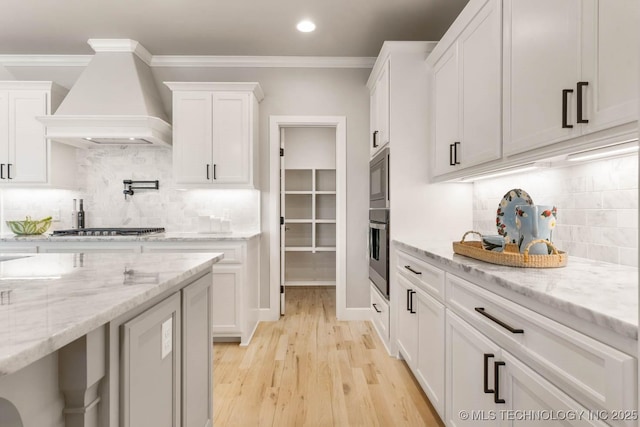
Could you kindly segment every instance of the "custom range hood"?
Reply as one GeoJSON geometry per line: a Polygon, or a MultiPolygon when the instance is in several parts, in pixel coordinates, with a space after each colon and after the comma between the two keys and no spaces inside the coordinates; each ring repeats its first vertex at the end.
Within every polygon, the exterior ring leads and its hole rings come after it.
{"type": "Polygon", "coordinates": [[[133,144],[171,146],[172,140],[172,129],[169,123],[150,69],[151,54],[136,41],[127,39],[89,39],[88,43],[96,53],[53,115],[37,117],[45,126],[46,137],[52,140],[82,148],[92,148],[107,145],[126,145],[133,144]]]}

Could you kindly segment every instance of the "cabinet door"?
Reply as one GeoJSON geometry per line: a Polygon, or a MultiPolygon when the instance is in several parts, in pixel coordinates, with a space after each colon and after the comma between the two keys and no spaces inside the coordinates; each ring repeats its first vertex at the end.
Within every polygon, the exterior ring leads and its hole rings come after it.
{"type": "Polygon", "coordinates": [[[212,274],[207,274],[182,290],[182,313],[183,317],[182,332],[183,343],[182,374],[182,397],[183,401],[182,422],[182,427],[204,427],[209,426],[212,418],[212,361],[211,304],[212,274]]]}
{"type": "Polygon", "coordinates": [[[2,178],[0,178],[0,182],[4,182],[6,179],[6,164],[8,163],[9,143],[9,115],[8,111],[9,103],[9,96],[7,91],[0,91],[0,164],[3,164],[2,178]]]}
{"type": "Polygon", "coordinates": [[[482,8],[458,39],[458,64],[460,71],[462,99],[461,104],[461,116],[460,146],[457,151],[461,169],[500,158],[501,153],[502,123],[501,73],[502,41],[502,0],[489,0],[482,8]]]}
{"type": "Polygon", "coordinates": [[[217,92],[213,94],[213,167],[212,182],[220,184],[250,184],[250,176],[251,144],[250,95],[245,93],[217,92]]]}
{"type": "Polygon", "coordinates": [[[397,280],[399,293],[397,300],[398,324],[397,331],[397,343],[403,357],[409,366],[415,370],[418,347],[418,336],[417,297],[414,288],[404,277],[397,275],[397,280]]]}
{"type": "Polygon", "coordinates": [[[504,118],[504,154],[509,155],[529,150],[580,135],[580,128],[575,122],[576,83],[580,80],[581,13],[583,0],[553,0],[521,1],[509,0],[504,2],[504,118]],[[564,89],[574,91],[566,94],[566,123],[573,128],[563,127],[563,93],[564,89]]]}
{"type": "Polygon", "coordinates": [[[640,15],[638,0],[583,0],[583,20],[582,81],[589,83],[582,88],[584,100],[583,114],[589,122],[583,125],[582,133],[589,133],[637,120],[638,116],[638,37],[637,30],[640,25],[640,15]]]}
{"type": "Polygon", "coordinates": [[[377,129],[377,104],[376,87],[374,86],[371,91],[370,96],[370,137],[369,142],[370,154],[372,158],[377,151],[380,146],[378,142],[379,140],[377,129]]]}
{"type": "Polygon", "coordinates": [[[375,100],[372,106],[373,112],[375,116],[375,127],[373,131],[377,131],[376,137],[376,147],[371,147],[371,156],[373,156],[390,141],[390,65],[388,59],[382,68],[378,77],[377,77],[374,90],[372,94],[375,100]]]}
{"type": "Polygon", "coordinates": [[[240,322],[240,309],[241,311],[240,289],[242,277],[242,271],[241,267],[235,266],[213,266],[212,314],[213,334],[216,336],[223,336],[226,334],[237,336],[242,330],[240,322]]]}
{"type": "Polygon", "coordinates": [[[547,416],[563,414],[585,414],[581,419],[574,420],[550,419],[538,419],[512,416],[510,420],[507,416],[501,417],[501,426],[518,427],[527,426],[535,427],[542,425],[547,426],[604,426],[607,425],[597,420],[589,420],[589,411],[517,359],[503,350],[500,360],[504,365],[499,366],[499,398],[506,400],[502,409],[511,411],[504,413],[513,415],[546,414],[547,416]]]}
{"type": "Polygon", "coordinates": [[[8,181],[14,183],[47,183],[47,142],[44,135],[44,126],[35,117],[47,115],[47,93],[43,91],[23,91],[9,91],[9,135],[8,170],[6,170],[8,181]]]}
{"type": "Polygon", "coordinates": [[[444,420],[444,412],[445,350],[445,306],[419,289],[415,296],[417,305],[416,309],[418,318],[418,344],[416,376],[421,384],[431,403],[444,420]]]}
{"type": "Polygon", "coordinates": [[[447,51],[434,65],[432,86],[433,90],[433,138],[434,142],[433,175],[439,175],[449,172],[454,171],[456,167],[453,157],[454,144],[459,141],[459,108],[460,104],[457,51],[457,44],[453,44],[447,51]]]}
{"type": "Polygon", "coordinates": [[[124,427],[150,426],[161,427],[176,427],[180,425],[181,324],[181,305],[180,294],[177,293],[122,325],[122,369],[121,398],[122,403],[120,424],[124,427]]]}
{"type": "Polygon", "coordinates": [[[500,423],[498,417],[492,417],[496,410],[493,392],[485,393],[485,385],[489,390],[494,390],[493,377],[494,379],[493,362],[500,359],[499,347],[466,322],[448,310],[446,310],[446,388],[447,392],[446,405],[446,426],[479,426],[496,426],[500,423]],[[473,412],[467,420],[460,417],[461,411],[473,412]],[[486,385],[484,378],[488,380],[486,385]]]}
{"type": "Polygon", "coordinates": [[[178,91],[173,93],[173,132],[174,136],[173,149],[173,166],[176,183],[210,183],[213,177],[212,146],[212,96],[210,92],[190,91],[178,91]]]}

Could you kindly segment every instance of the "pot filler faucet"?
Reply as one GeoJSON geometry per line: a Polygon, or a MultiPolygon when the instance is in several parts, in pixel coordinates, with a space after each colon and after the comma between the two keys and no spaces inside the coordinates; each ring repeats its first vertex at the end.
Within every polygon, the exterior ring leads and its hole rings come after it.
{"type": "Polygon", "coordinates": [[[127,196],[134,196],[134,190],[159,190],[159,180],[145,181],[123,180],[124,188],[123,192],[125,200],[127,200],[127,196]]]}

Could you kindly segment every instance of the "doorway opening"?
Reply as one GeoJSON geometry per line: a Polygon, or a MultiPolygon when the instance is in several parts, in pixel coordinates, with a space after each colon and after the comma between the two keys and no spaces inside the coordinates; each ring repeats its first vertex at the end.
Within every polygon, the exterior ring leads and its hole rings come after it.
{"type": "Polygon", "coordinates": [[[270,269],[270,318],[274,320],[286,312],[286,286],[335,286],[337,319],[341,319],[346,308],[346,272],[345,261],[346,239],[346,121],[344,117],[328,116],[272,116],[270,122],[271,186],[270,269]]]}

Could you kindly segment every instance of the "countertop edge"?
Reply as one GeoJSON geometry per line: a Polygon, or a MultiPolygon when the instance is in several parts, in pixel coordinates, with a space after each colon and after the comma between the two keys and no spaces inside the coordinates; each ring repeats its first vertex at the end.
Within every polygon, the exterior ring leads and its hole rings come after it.
{"type": "Polygon", "coordinates": [[[75,324],[60,332],[47,338],[44,338],[34,345],[14,354],[9,355],[0,361],[0,377],[11,374],[62,348],[66,345],[107,323],[181,284],[189,278],[211,269],[213,265],[225,256],[221,253],[216,254],[208,254],[211,258],[187,270],[167,281],[136,296],[90,318],[81,323],[75,324]]]}
{"type": "MultiPolygon", "coordinates": [[[[563,313],[606,329],[627,339],[638,340],[638,325],[633,324],[611,316],[605,313],[596,312],[585,306],[556,298],[551,295],[522,286],[479,268],[473,264],[483,262],[471,258],[467,264],[463,260],[454,260],[443,257],[424,248],[419,248],[399,240],[393,240],[393,243],[402,249],[424,257],[447,267],[452,270],[471,275],[479,279],[480,283],[476,285],[495,293],[495,289],[489,289],[481,282],[491,282],[499,288],[516,293],[526,298],[530,298],[563,313]]],[[[499,295],[505,298],[512,300],[508,295],[499,295]]],[[[566,323],[552,318],[554,320],[566,325],[566,323]]],[[[539,313],[545,316],[549,317],[547,313],[539,313]]],[[[521,305],[517,300],[515,302],[521,305]]]]}

